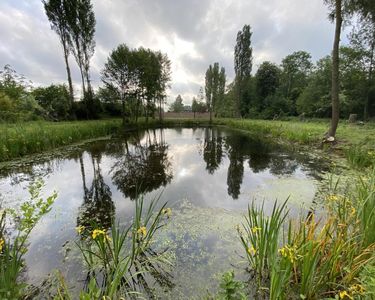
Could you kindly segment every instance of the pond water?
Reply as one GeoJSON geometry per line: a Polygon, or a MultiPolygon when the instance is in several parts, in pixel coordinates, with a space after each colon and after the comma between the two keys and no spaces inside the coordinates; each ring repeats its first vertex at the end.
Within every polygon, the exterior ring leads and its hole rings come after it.
{"type": "Polygon", "coordinates": [[[288,197],[292,214],[297,214],[304,209],[309,209],[316,194],[322,164],[304,154],[293,153],[240,132],[221,128],[180,128],[147,130],[130,133],[122,137],[91,142],[80,146],[64,149],[62,154],[26,161],[18,166],[0,168],[0,199],[2,207],[18,207],[28,196],[27,186],[36,178],[42,178],[45,183],[43,194],[49,195],[55,190],[59,194],[50,213],[44,217],[31,234],[29,251],[26,256],[27,271],[25,275],[29,283],[38,285],[55,269],[60,269],[70,287],[78,289],[84,285],[85,274],[74,242],[78,238],[74,227],[87,224],[94,220],[106,228],[114,216],[121,223],[131,217],[134,209],[134,200],[138,194],[144,194],[147,201],[161,195],[161,202],[167,201],[173,212],[169,224],[158,233],[159,242],[167,245],[173,265],[160,270],[159,278],[150,278],[147,292],[165,298],[185,298],[194,296],[198,298],[210,291],[215,291],[221,273],[234,268],[240,275],[245,266],[242,262],[241,249],[235,228],[243,219],[243,215],[251,201],[264,202],[266,209],[271,208],[276,198],[282,201],[288,197]]]}

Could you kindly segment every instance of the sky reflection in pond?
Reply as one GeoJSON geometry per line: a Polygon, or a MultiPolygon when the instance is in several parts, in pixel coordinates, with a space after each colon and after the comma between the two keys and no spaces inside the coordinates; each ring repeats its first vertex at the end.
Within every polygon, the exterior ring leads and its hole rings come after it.
{"type": "Polygon", "coordinates": [[[193,286],[198,284],[203,286],[218,272],[227,270],[235,260],[235,249],[239,246],[234,227],[236,222],[240,223],[242,213],[254,198],[261,203],[264,199],[266,207],[271,207],[276,198],[283,201],[289,196],[291,205],[297,212],[303,203],[309,208],[317,189],[316,179],[321,171],[313,168],[316,162],[304,155],[291,153],[275,146],[237,131],[214,128],[197,128],[193,129],[168,129],[146,130],[128,134],[122,138],[97,141],[67,151],[59,157],[50,157],[34,162],[25,162],[17,167],[0,169],[0,192],[4,207],[17,207],[27,196],[27,184],[35,177],[43,177],[46,184],[44,194],[48,195],[54,190],[58,191],[58,197],[51,212],[41,220],[30,237],[30,250],[27,255],[28,275],[30,282],[37,283],[55,268],[62,268],[67,276],[74,282],[83,276],[81,269],[69,253],[71,261],[65,264],[67,249],[63,247],[68,241],[76,239],[75,226],[89,224],[93,220],[104,227],[109,227],[112,217],[116,216],[123,223],[131,217],[137,195],[143,193],[147,200],[162,195],[162,201],[167,201],[176,213],[172,216],[170,232],[164,229],[162,236],[174,245],[176,267],[172,269],[173,293],[188,293],[181,284],[190,278],[193,286]],[[206,223],[206,232],[200,236],[196,234],[199,227],[203,229],[206,223]],[[203,266],[194,275],[194,266],[197,262],[203,266]],[[183,272],[189,269],[189,276],[183,272]],[[227,256],[227,261],[221,261],[227,256]]]}

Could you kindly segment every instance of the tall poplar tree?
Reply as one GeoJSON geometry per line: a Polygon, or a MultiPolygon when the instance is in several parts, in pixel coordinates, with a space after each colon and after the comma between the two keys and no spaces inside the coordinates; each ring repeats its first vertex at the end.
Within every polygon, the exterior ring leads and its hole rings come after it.
{"type": "Polygon", "coordinates": [[[65,1],[68,3],[66,7],[67,11],[69,31],[71,38],[71,49],[80,70],[82,83],[83,95],[87,92],[91,93],[91,87],[89,69],[90,71],[90,61],[95,49],[95,29],[96,21],[91,0],[72,0],[70,1],[65,1]]]}
{"type": "Polygon", "coordinates": [[[244,25],[243,29],[238,32],[236,41],[236,45],[234,51],[234,58],[235,80],[237,96],[236,102],[236,113],[239,117],[239,115],[243,114],[244,108],[248,99],[244,99],[244,91],[246,83],[251,78],[252,64],[253,60],[252,55],[251,38],[252,34],[250,25],[244,25]]]}
{"type": "Polygon", "coordinates": [[[210,115],[210,122],[212,122],[212,94],[213,76],[213,69],[211,65],[210,65],[206,72],[205,77],[205,92],[207,108],[208,108],[210,115]]]}
{"type": "Polygon", "coordinates": [[[209,66],[206,72],[206,81],[205,88],[206,100],[210,115],[210,122],[212,122],[212,111],[217,115],[221,106],[223,105],[226,79],[225,74],[225,69],[222,67],[220,70],[219,62],[215,62],[213,66],[209,66]]]}
{"type": "Polygon", "coordinates": [[[70,68],[69,63],[69,57],[72,43],[68,25],[67,4],[68,2],[64,0],[43,0],[44,9],[48,19],[51,25],[51,29],[55,31],[58,35],[63,49],[64,58],[68,80],[70,101],[72,106],[74,100],[73,87],[70,68]]]}

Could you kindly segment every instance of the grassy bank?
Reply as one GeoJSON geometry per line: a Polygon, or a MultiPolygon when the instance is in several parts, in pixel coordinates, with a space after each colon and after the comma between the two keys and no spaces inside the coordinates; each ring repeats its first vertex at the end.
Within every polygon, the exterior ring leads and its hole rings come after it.
{"type": "MultiPolygon", "coordinates": [[[[88,139],[96,138],[112,134],[119,131],[121,127],[121,119],[103,120],[72,122],[33,122],[14,124],[0,124],[0,161],[4,161],[19,158],[29,154],[38,153],[58,147],[71,144],[88,139]]],[[[321,146],[322,138],[329,125],[329,120],[316,120],[308,122],[292,121],[280,121],[237,119],[215,119],[213,124],[226,126],[235,129],[244,130],[262,137],[270,138],[278,142],[280,141],[312,146],[317,148],[321,146]]],[[[350,164],[359,167],[366,167],[374,160],[375,138],[375,123],[369,123],[363,126],[351,125],[341,122],[338,129],[337,136],[339,143],[335,145],[335,149],[346,156],[350,164]]],[[[165,119],[162,124],[155,120],[151,120],[147,123],[142,119],[136,125],[132,124],[128,125],[124,130],[132,130],[138,128],[175,127],[207,126],[209,122],[204,119],[165,119]]]]}
{"type": "MultiPolygon", "coordinates": [[[[329,126],[329,120],[316,120],[308,122],[292,121],[249,120],[249,119],[242,120],[236,119],[217,119],[214,124],[227,126],[233,128],[247,131],[257,135],[272,139],[283,143],[288,142],[310,147],[316,149],[323,148],[322,139],[329,126]]],[[[368,123],[364,125],[351,125],[344,122],[341,122],[337,131],[337,142],[331,149],[335,153],[345,157],[350,167],[357,169],[361,169],[375,165],[375,123],[368,123]]]]}
{"type": "Polygon", "coordinates": [[[111,134],[121,127],[121,120],[97,120],[95,121],[57,122],[33,122],[13,124],[0,124],[0,161],[4,161],[22,157],[29,154],[38,153],[61,146],[78,142],[87,139],[95,138],[111,134]]]}
{"type": "MultiPolygon", "coordinates": [[[[329,120],[317,120],[308,122],[292,121],[272,121],[268,120],[234,119],[216,119],[214,124],[221,125],[225,125],[229,127],[253,132],[266,137],[270,137],[287,141],[310,145],[313,144],[320,144],[325,133],[328,129],[329,125],[329,120]]],[[[363,145],[374,148],[375,146],[375,123],[369,123],[362,126],[352,125],[342,122],[338,126],[337,135],[338,145],[345,148],[349,146],[358,145],[363,145]]]]}

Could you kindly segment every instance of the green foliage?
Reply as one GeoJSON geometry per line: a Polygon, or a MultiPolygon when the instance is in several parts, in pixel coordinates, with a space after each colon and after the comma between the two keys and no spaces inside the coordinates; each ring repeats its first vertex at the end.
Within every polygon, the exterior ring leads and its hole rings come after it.
{"type": "Polygon", "coordinates": [[[285,57],[282,61],[281,67],[282,71],[280,76],[281,80],[280,85],[280,91],[283,96],[288,99],[290,103],[289,112],[294,115],[296,114],[296,100],[307,85],[309,77],[312,71],[313,65],[310,54],[304,51],[297,51],[285,57]]]}
{"type": "Polygon", "coordinates": [[[151,115],[157,102],[160,111],[170,79],[170,62],[167,56],[159,52],[154,52],[149,49],[140,48],[132,50],[128,48],[125,44],[121,44],[110,53],[102,73],[102,80],[106,87],[116,94],[122,105],[123,122],[126,123],[126,119],[128,112],[136,121],[143,109],[147,118],[151,115]]]}
{"type": "Polygon", "coordinates": [[[8,65],[4,65],[4,71],[0,71],[0,122],[3,121],[9,122],[24,121],[36,120],[44,115],[44,110],[35,100],[33,96],[30,92],[31,88],[31,84],[24,76],[19,74],[8,65]]]}
{"type": "Polygon", "coordinates": [[[256,271],[258,286],[260,289],[263,278],[267,278],[272,265],[276,263],[275,257],[276,258],[278,247],[278,241],[283,222],[285,221],[287,215],[287,211],[285,211],[286,204],[286,200],[280,207],[275,202],[270,217],[266,216],[263,205],[259,208],[255,207],[254,201],[248,208],[248,212],[245,218],[245,222],[242,227],[237,229],[239,234],[242,245],[246,252],[246,256],[252,269],[256,271]]]}
{"type": "Polygon", "coordinates": [[[33,94],[35,99],[38,103],[46,112],[48,118],[54,120],[65,120],[69,118],[70,108],[70,101],[68,89],[65,85],[51,85],[47,87],[40,87],[33,90],[33,94]]]}
{"type": "Polygon", "coordinates": [[[234,84],[235,90],[234,104],[235,116],[245,116],[247,113],[250,100],[249,97],[250,95],[246,93],[248,83],[251,77],[252,65],[253,61],[252,52],[251,41],[252,33],[250,25],[244,25],[243,29],[238,32],[234,52],[235,86],[234,84]]]}
{"type": "Polygon", "coordinates": [[[265,107],[264,100],[267,97],[274,94],[279,86],[280,82],[280,69],[274,64],[270,62],[266,61],[261,64],[258,69],[256,75],[256,87],[257,93],[260,98],[261,106],[263,108],[265,107]]]}
{"type": "Polygon", "coordinates": [[[234,271],[229,271],[225,273],[222,276],[220,284],[220,291],[217,298],[219,300],[242,300],[247,299],[247,298],[244,292],[244,287],[243,283],[234,279],[235,278],[234,271]]]}
{"type": "Polygon", "coordinates": [[[0,161],[8,160],[56,148],[56,147],[70,144],[87,139],[110,135],[120,128],[120,122],[117,120],[105,120],[101,121],[69,122],[52,123],[48,122],[42,122],[22,123],[10,125],[0,125],[0,161]]]}
{"type": "Polygon", "coordinates": [[[360,275],[360,281],[365,291],[365,299],[371,300],[375,300],[375,266],[373,265],[366,265],[360,275]]]}
{"type": "MultiPolygon", "coordinates": [[[[87,290],[81,292],[80,299],[101,299],[101,297],[107,297],[111,299],[118,299],[134,293],[130,288],[130,280],[135,276],[140,276],[147,270],[142,268],[139,270],[137,262],[141,259],[141,265],[146,267],[148,258],[147,254],[154,236],[157,231],[165,224],[171,213],[171,209],[166,207],[166,202],[157,209],[160,197],[151,201],[147,208],[144,207],[144,200],[142,196],[136,199],[136,207],[132,221],[126,227],[122,228],[113,221],[110,231],[104,228],[99,228],[94,224],[89,228],[82,226],[78,227],[77,230],[81,238],[78,246],[86,263],[89,274],[89,284],[87,290]],[[97,283],[102,280],[101,284],[97,283]]],[[[155,255],[149,259],[157,260],[161,258],[155,255]]],[[[69,294],[65,286],[63,293],[69,294]]]]}
{"type": "Polygon", "coordinates": [[[315,71],[311,75],[308,85],[300,95],[297,100],[297,111],[299,114],[304,113],[309,116],[320,117],[328,117],[330,110],[330,97],[331,75],[331,68],[332,64],[331,59],[328,55],[327,57],[320,59],[317,63],[315,71]]]}
{"type": "Polygon", "coordinates": [[[345,155],[346,158],[349,164],[352,168],[361,169],[369,167],[375,165],[375,152],[362,146],[354,145],[344,151],[345,155]]]}
{"type": "Polygon", "coordinates": [[[217,116],[219,112],[223,110],[225,105],[224,100],[225,85],[226,81],[225,70],[223,67],[219,70],[219,63],[215,62],[213,66],[210,65],[206,72],[205,81],[205,89],[206,101],[208,109],[210,113],[210,120],[212,120],[212,113],[215,113],[217,116]]]}
{"type": "Polygon", "coordinates": [[[169,112],[170,111],[178,113],[183,111],[184,107],[183,102],[183,97],[182,99],[181,95],[178,95],[173,103],[170,104],[169,112]]]}
{"type": "Polygon", "coordinates": [[[266,284],[270,299],[289,299],[299,296],[303,299],[317,299],[330,297],[337,299],[361,299],[366,291],[359,281],[371,283],[365,275],[374,263],[375,237],[373,230],[375,218],[375,201],[374,192],[375,168],[367,179],[360,178],[353,189],[343,193],[338,190],[338,183],[331,180],[325,196],[325,209],[326,213],[321,220],[316,220],[314,213],[309,213],[306,219],[296,221],[290,220],[287,231],[283,221],[288,218],[285,203],[275,209],[276,205],[268,218],[264,216],[264,210],[251,206],[245,219],[244,232],[239,231],[240,237],[248,258],[250,266],[258,278],[269,278],[270,282],[264,281],[259,286],[259,292],[264,290],[266,284]]]}
{"type": "Polygon", "coordinates": [[[20,275],[24,268],[24,256],[27,251],[27,240],[32,230],[41,218],[50,211],[51,207],[57,196],[56,192],[45,200],[40,195],[41,189],[44,183],[40,180],[33,183],[29,186],[30,200],[23,203],[19,211],[11,210],[2,211],[0,217],[0,299],[18,299],[24,297],[24,290],[26,286],[24,283],[18,281],[20,275]],[[16,222],[16,233],[15,237],[7,237],[5,225],[7,212],[16,222]]]}

